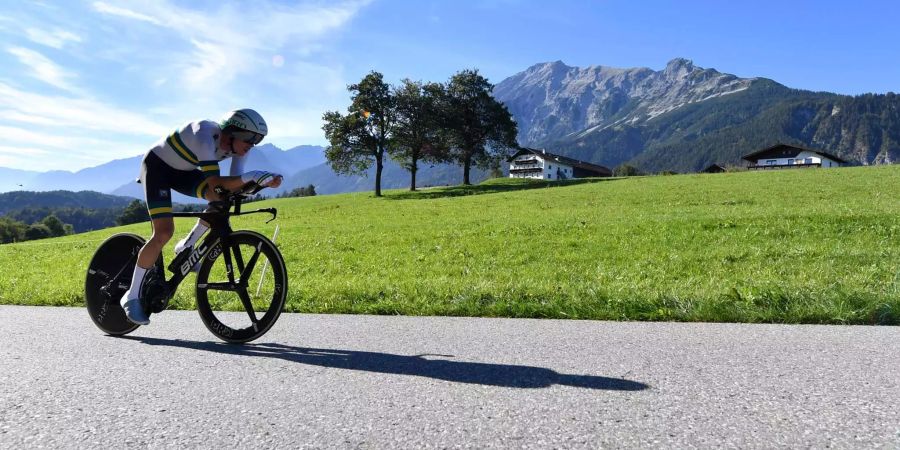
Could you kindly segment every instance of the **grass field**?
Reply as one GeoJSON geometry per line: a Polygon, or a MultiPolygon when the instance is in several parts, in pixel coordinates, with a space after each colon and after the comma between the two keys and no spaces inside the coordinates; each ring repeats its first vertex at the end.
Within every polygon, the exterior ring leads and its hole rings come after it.
{"type": "MultiPolygon", "coordinates": [[[[262,215],[234,219],[234,228],[249,228],[271,236],[277,223],[282,227],[277,242],[287,262],[290,280],[287,311],[306,312],[534,317],[586,319],[876,324],[900,324],[900,166],[883,166],[593,180],[563,185],[507,179],[490,181],[478,186],[428,189],[418,192],[388,191],[383,199],[366,193],[272,200],[246,206],[277,206],[280,219],[267,225],[262,215]]],[[[122,230],[149,236],[148,223],[47,240],[0,246],[0,304],[81,305],[85,267],[102,239],[122,230]]],[[[180,288],[173,307],[193,308],[193,275],[180,288]]],[[[175,240],[188,231],[191,221],[178,221],[175,240]]],[[[165,257],[172,258],[171,243],[165,257]]]]}

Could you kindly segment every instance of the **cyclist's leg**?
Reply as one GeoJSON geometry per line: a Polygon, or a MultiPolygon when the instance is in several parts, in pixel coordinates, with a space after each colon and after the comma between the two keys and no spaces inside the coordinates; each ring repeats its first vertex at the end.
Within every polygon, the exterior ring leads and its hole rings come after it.
{"type": "Polygon", "coordinates": [[[174,222],[172,218],[170,179],[170,173],[172,169],[163,162],[154,153],[148,153],[142,164],[140,179],[144,187],[153,232],[150,240],[146,242],[139,252],[129,289],[125,293],[120,301],[128,317],[132,322],[145,325],[149,323],[149,318],[142,308],[140,300],[141,287],[147,270],[153,267],[163,247],[171,238],[174,232],[174,222]]]}
{"type": "MultiPolygon", "coordinates": [[[[208,184],[204,175],[199,169],[194,171],[186,172],[184,177],[180,177],[177,183],[173,183],[173,188],[182,194],[202,199],[206,199],[212,191],[208,188],[208,184]]],[[[184,250],[193,246],[205,233],[209,228],[209,224],[199,218],[197,222],[185,238],[181,239],[175,246],[175,253],[178,254],[184,250]]],[[[199,268],[199,265],[194,268],[199,268]]]]}

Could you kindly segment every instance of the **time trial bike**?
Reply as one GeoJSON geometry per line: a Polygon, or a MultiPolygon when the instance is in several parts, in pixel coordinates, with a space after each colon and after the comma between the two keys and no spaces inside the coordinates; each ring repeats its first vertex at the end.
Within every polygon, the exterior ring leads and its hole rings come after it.
{"type": "MultiPolygon", "coordinates": [[[[205,326],[218,338],[230,343],[245,343],[263,336],[275,323],[282,311],[287,297],[288,283],[285,262],[279,250],[271,240],[254,231],[231,229],[230,217],[268,212],[272,217],[267,223],[278,218],[275,207],[242,212],[240,204],[263,188],[251,182],[235,193],[217,189],[223,201],[210,202],[210,207],[204,212],[174,212],[173,217],[199,217],[210,225],[209,232],[198,244],[179,253],[167,267],[173,275],[166,281],[162,254],[145,276],[140,295],[144,309],[148,314],[161,312],[167,308],[180,284],[198,264],[195,293],[197,310],[205,326]]],[[[119,233],[105,240],[96,251],[88,267],[85,284],[85,299],[88,312],[95,325],[108,334],[117,336],[128,334],[140,326],[128,320],[119,301],[129,287],[139,251],[146,242],[143,237],[131,233],[119,233]]]]}

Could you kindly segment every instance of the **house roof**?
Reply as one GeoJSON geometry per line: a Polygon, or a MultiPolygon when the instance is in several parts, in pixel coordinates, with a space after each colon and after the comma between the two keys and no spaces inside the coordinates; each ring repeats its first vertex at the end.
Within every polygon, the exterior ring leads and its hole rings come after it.
{"type": "Polygon", "coordinates": [[[710,165],[701,171],[701,172],[705,173],[718,172],[725,172],[726,168],[718,164],[714,164],[716,163],[710,165]]]}
{"type": "Polygon", "coordinates": [[[742,157],[742,159],[753,162],[760,159],[764,159],[774,157],[789,158],[794,157],[805,151],[815,153],[828,158],[839,163],[846,163],[847,161],[834,155],[823,151],[784,144],[777,144],[775,145],[752,153],[742,157]]]}
{"type": "Polygon", "coordinates": [[[523,147],[506,161],[510,162],[521,155],[530,153],[539,156],[544,159],[554,161],[558,163],[570,166],[574,168],[578,168],[609,175],[613,172],[607,167],[586,162],[577,160],[563,156],[550,153],[543,150],[533,149],[523,147]]]}

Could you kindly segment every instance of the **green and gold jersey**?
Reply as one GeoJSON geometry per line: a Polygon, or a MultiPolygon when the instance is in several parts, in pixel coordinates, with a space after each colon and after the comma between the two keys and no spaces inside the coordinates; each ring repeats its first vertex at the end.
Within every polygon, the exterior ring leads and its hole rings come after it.
{"type": "Polygon", "coordinates": [[[150,151],[154,153],[168,165],[174,169],[184,171],[198,169],[203,172],[204,177],[219,175],[219,161],[232,156],[232,154],[217,148],[222,133],[217,123],[210,121],[203,120],[189,123],[158,141],[150,151]]]}

